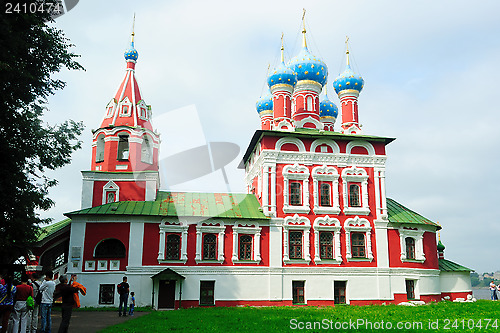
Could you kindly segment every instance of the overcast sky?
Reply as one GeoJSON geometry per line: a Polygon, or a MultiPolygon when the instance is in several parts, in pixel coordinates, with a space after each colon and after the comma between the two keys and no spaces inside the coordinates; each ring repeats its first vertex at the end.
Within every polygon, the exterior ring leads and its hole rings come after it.
{"type": "MultiPolygon", "coordinates": [[[[268,62],[273,66],[279,61],[280,36],[284,33],[286,60],[299,52],[302,9],[305,5],[309,49],[326,63],[329,69],[329,97],[339,105],[330,83],[345,67],[345,35],[349,36],[353,68],[364,77],[365,85],[359,97],[359,117],[364,133],[398,138],[387,147],[388,156],[386,178],[388,196],[443,226],[441,237],[446,247],[445,257],[480,272],[500,270],[500,223],[496,209],[500,206],[498,191],[500,133],[498,126],[500,115],[497,104],[497,81],[500,74],[499,1],[291,1],[98,1],[84,0],[54,23],[65,32],[86,71],[74,72],[63,71],[57,76],[67,82],[67,87],[51,98],[45,120],[52,124],[68,119],[82,120],[86,126],[83,148],[74,155],[72,164],[49,174],[59,180],[59,185],[49,192],[56,205],[41,216],[62,220],[64,212],[80,209],[81,170],[89,170],[91,157],[91,131],[101,124],[106,104],[114,95],[125,73],[124,51],[129,45],[133,13],[136,13],[136,48],[139,53],[136,75],[145,101],[152,106],[155,127],[162,133],[162,157],[212,141],[232,142],[240,147],[240,155],[226,167],[231,191],[244,192],[243,172],[236,167],[251,137],[260,124],[254,103],[264,91],[268,62]]],[[[217,171],[205,177],[176,186],[175,190],[206,191],[228,191],[221,172],[217,171]]]]}

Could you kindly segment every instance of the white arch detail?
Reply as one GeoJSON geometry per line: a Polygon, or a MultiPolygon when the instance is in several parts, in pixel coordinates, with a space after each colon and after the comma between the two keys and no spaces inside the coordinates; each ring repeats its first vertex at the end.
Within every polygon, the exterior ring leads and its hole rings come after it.
{"type": "Polygon", "coordinates": [[[350,141],[346,146],[346,152],[347,154],[351,154],[352,149],[355,147],[361,147],[365,148],[368,152],[369,156],[371,156],[375,155],[375,150],[372,144],[366,141],[356,140],[354,141],[350,141]]]}
{"type": "Polygon", "coordinates": [[[296,145],[299,149],[300,152],[304,152],[306,151],[304,143],[299,139],[298,138],[284,137],[285,138],[281,138],[276,142],[275,149],[276,150],[280,151],[283,145],[290,143],[296,145]]]}

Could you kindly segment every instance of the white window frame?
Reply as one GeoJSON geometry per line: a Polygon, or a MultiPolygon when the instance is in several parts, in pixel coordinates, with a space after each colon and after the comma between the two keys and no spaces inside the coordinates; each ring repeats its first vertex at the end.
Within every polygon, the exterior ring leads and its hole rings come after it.
{"type": "Polygon", "coordinates": [[[88,271],[93,271],[95,270],[95,266],[96,262],[94,261],[86,261],[85,264],[85,270],[88,271]]]}
{"type": "Polygon", "coordinates": [[[100,271],[108,270],[108,260],[98,260],[98,263],[97,270],[100,271]]]}
{"type": "Polygon", "coordinates": [[[109,118],[113,117],[114,111],[116,107],[117,103],[116,102],[113,97],[113,100],[112,98],[108,104],[107,103],[106,109],[106,113],[105,118],[109,118]]]}
{"type": "Polygon", "coordinates": [[[346,236],[346,261],[373,261],[373,256],[371,240],[371,227],[370,222],[366,219],[357,217],[347,219],[344,223],[344,228],[346,236]],[[366,257],[362,258],[352,257],[351,248],[351,233],[354,232],[365,233],[365,251],[366,257]]]}
{"type": "Polygon", "coordinates": [[[120,260],[110,260],[110,265],[109,269],[112,270],[119,270],[120,268],[120,260]]]}
{"type": "Polygon", "coordinates": [[[102,162],[104,161],[105,153],[105,135],[104,133],[100,133],[97,137],[96,142],[96,151],[95,162],[98,163],[102,162]],[[99,158],[99,155],[102,155],[102,158],[99,158]]]}
{"type": "Polygon", "coordinates": [[[338,187],[338,183],[339,175],[337,170],[332,166],[320,166],[314,167],[312,171],[313,185],[313,195],[314,203],[313,212],[316,214],[339,214],[340,212],[339,198],[338,187]],[[320,201],[321,193],[319,183],[321,181],[326,182],[330,185],[331,191],[330,196],[331,207],[320,206],[320,201]]]}
{"type": "Polygon", "coordinates": [[[142,100],[137,103],[138,117],[143,120],[148,120],[149,118],[149,106],[143,101],[145,100],[142,100]],[[143,108],[145,111],[143,117],[142,110],[143,108]]]}
{"type": "Polygon", "coordinates": [[[285,217],[283,227],[283,261],[285,264],[296,263],[304,263],[308,264],[311,260],[310,253],[310,246],[309,237],[311,225],[310,220],[306,217],[296,214],[293,216],[289,216],[285,217]],[[302,240],[303,249],[302,254],[302,259],[289,259],[289,231],[303,231],[302,240]]]}
{"type": "Polygon", "coordinates": [[[182,222],[165,219],[160,223],[159,230],[160,237],[159,240],[159,250],[157,259],[159,263],[186,263],[187,259],[187,248],[188,226],[182,222]],[[169,259],[165,259],[166,247],[166,233],[180,233],[181,237],[181,250],[180,259],[176,260],[169,259]]]}
{"type": "Polygon", "coordinates": [[[198,263],[216,262],[222,264],[224,261],[224,236],[226,227],[222,221],[206,221],[206,220],[198,223],[196,227],[196,250],[195,261],[198,263]],[[217,242],[218,246],[217,251],[217,260],[205,260],[202,258],[203,234],[207,233],[217,234],[217,242]]]}
{"type": "Polygon", "coordinates": [[[125,97],[119,104],[119,116],[122,117],[130,117],[132,114],[132,104],[129,100],[128,97],[125,97]],[[123,112],[125,106],[129,107],[128,108],[127,114],[123,112]]]}
{"type": "Polygon", "coordinates": [[[399,227],[398,231],[400,238],[401,253],[400,257],[402,262],[412,262],[423,263],[426,259],[423,246],[423,235],[425,230],[420,229],[413,226],[407,225],[403,225],[399,227]],[[406,244],[405,239],[409,237],[415,239],[415,259],[408,259],[406,251],[406,244]]]}
{"type": "Polygon", "coordinates": [[[340,239],[341,226],[340,221],[336,218],[332,218],[327,215],[324,217],[320,217],[316,218],[313,225],[314,227],[314,237],[315,253],[314,262],[317,264],[341,264],[342,262],[341,246],[340,239]],[[334,259],[321,259],[320,252],[320,232],[326,232],[334,232],[334,259]]]}
{"type": "Polygon", "coordinates": [[[342,172],[343,194],[343,210],[344,214],[349,215],[369,215],[370,211],[369,205],[368,188],[368,179],[369,177],[365,169],[354,166],[349,168],[345,168],[342,172]],[[360,195],[361,207],[349,207],[349,183],[361,183],[360,191],[360,195]]]}
{"type": "Polygon", "coordinates": [[[285,213],[310,213],[309,196],[309,178],[310,174],[309,169],[305,166],[295,164],[293,165],[287,165],[284,167],[282,172],[284,184],[283,193],[283,202],[284,200],[283,211],[285,213]],[[302,206],[296,206],[290,205],[290,197],[289,192],[290,180],[296,180],[301,181],[302,193],[302,206]]]}
{"type": "Polygon", "coordinates": [[[232,263],[255,263],[257,264],[261,262],[260,245],[261,227],[259,227],[258,223],[239,223],[232,228],[233,234],[233,240],[232,263]],[[242,234],[253,235],[252,246],[252,260],[240,260],[239,255],[239,235],[242,234]]]}
{"type": "Polygon", "coordinates": [[[106,204],[107,196],[108,192],[115,192],[115,202],[119,202],[119,193],[120,189],[118,185],[114,182],[112,181],[108,181],[104,187],[103,186],[102,203],[103,205],[106,204]]]}

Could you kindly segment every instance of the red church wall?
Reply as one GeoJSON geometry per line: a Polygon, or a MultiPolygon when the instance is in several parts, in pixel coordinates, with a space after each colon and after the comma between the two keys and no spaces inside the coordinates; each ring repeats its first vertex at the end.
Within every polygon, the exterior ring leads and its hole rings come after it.
{"type": "MultiPolygon", "coordinates": [[[[158,263],[157,259],[159,250],[159,223],[144,223],[143,254],[142,264],[145,266],[157,265],[176,266],[231,266],[235,265],[242,266],[254,266],[257,264],[251,263],[243,263],[232,264],[233,239],[232,226],[226,226],[224,237],[224,260],[223,264],[217,263],[202,262],[196,263],[196,225],[193,224],[188,226],[187,252],[187,260],[185,264],[180,262],[158,263]]],[[[260,246],[261,260],[258,266],[269,266],[269,226],[261,226],[260,246]]]]}
{"type": "MultiPolygon", "coordinates": [[[[126,182],[117,181],[115,182],[119,188],[119,201],[145,201],[145,182],[139,182],[134,181],[126,182]]],[[[109,182],[105,181],[94,181],[93,202],[92,207],[103,205],[102,204],[103,187],[109,182]]]]}
{"type": "MultiPolygon", "coordinates": [[[[130,223],[123,223],[86,223],[85,238],[83,257],[84,262],[87,260],[115,260],[120,259],[120,270],[125,270],[128,263],[129,234],[130,230],[130,223]],[[124,244],[126,251],[125,258],[94,258],[94,250],[98,243],[108,238],[114,238],[119,240],[124,244]]],[[[109,262],[108,264],[108,271],[109,269],[109,262]]]]}
{"type": "Polygon", "coordinates": [[[410,262],[401,262],[401,249],[400,238],[398,230],[393,229],[389,229],[388,232],[389,256],[389,267],[404,267],[408,268],[431,269],[438,269],[437,245],[436,244],[435,234],[431,232],[425,232],[423,236],[423,245],[425,257],[426,258],[424,263],[410,262]]]}

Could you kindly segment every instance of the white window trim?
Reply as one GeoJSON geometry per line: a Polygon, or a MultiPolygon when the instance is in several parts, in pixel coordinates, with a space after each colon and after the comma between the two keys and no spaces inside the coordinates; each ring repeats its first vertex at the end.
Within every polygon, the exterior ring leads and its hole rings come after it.
{"type": "Polygon", "coordinates": [[[120,189],[118,185],[114,182],[112,181],[108,181],[104,187],[103,186],[102,203],[103,205],[106,204],[107,194],[109,192],[116,192],[115,198],[115,202],[119,202],[119,193],[120,189]]]}
{"type": "Polygon", "coordinates": [[[371,241],[371,229],[370,222],[366,219],[357,217],[347,219],[344,223],[344,228],[346,235],[346,261],[373,261],[373,257],[371,241]],[[353,258],[351,251],[351,232],[358,232],[365,233],[365,250],[366,258],[353,258]]]}
{"type": "Polygon", "coordinates": [[[354,140],[355,141],[350,141],[346,146],[346,152],[347,154],[351,154],[352,149],[356,147],[362,147],[366,149],[368,153],[368,156],[374,156],[375,154],[375,150],[372,144],[366,141],[354,140]]]}
{"type": "Polygon", "coordinates": [[[97,270],[100,271],[108,270],[108,260],[98,260],[98,263],[97,270]],[[104,265],[101,268],[101,266],[103,263],[104,265]]]}
{"type": "Polygon", "coordinates": [[[146,135],[144,135],[141,139],[141,162],[144,163],[149,164],[153,164],[154,159],[153,156],[154,151],[153,144],[153,140],[150,136],[146,135]],[[143,146],[146,141],[150,144],[146,147],[150,150],[148,152],[149,156],[149,159],[147,160],[143,157],[145,157],[143,151],[143,146]]]}
{"type": "Polygon", "coordinates": [[[287,165],[284,167],[282,172],[284,181],[283,198],[284,203],[283,208],[283,213],[307,213],[310,211],[309,198],[309,179],[310,173],[308,168],[301,165],[296,164],[292,165],[287,165]],[[291,180],[297,180],[302,181],[302,206],[296,206],[290,205],[289,186],[291,180]]]}
{"type": "Polygon", "coordinates": [[[285,137],[278,140],[275,145],[275,150],[280,151],[281,151],[282,146],[289,143],[297,146],[299,150],[299,152],[304,152],[306,151],[304,143],[299,139],[297,138],[287,137],[285,137]]]}
{"type": "Polygon", "coordinates": [[[120,260],[110,260],[110,265],[109,269],[112,270],[120,270],[120,260]]]}
{"type": "Polygon", "coordinates": [[[143,101],[145,100],[142,100],[137,103],[138,117],[143,120],[146,120],[146,122],[149,118],[149,109],[150,107],[143,101]],[[142,116],[142,114],[141,109],[144,108],[145,110],[145,117],[142,116]]]}
{"type": "Polygon", "coordinates": [[[116,108],[117,104],[114,99],[113,97],[107,105],[106,108],[106,114],[105,118],[112,118],[114,114],[114,112],[116,108]],[[111,106],[111,110],[110,108],[111,106]]]}
{"type": "Polygon", "coordinates": [[[124,97],[126,98],[120,102],[118,106],[119,108],[119,116],[122,117],[128,117],[132,115],[132,104],[129,100],[128,97],[124,97]],[[123,108],[124,106],[128,106],[128,112],[126,113],[123,112],[123,108]]]}
{"type": "Polygon", "coordinates": [[[340,212],[339,198],[338,187],[338,181],[339,175],[335,167],[323,165],[325,166],[316,166],[312,171],[313,185],[313,193],[314,205],[313,212],[316,214],[339,214],[340,212]],[[320,206],[320,202],[321,192],[319,186],[319,181],[327,182],[331,187],[330,196],[331,207],[320,206]]]}
{"type": "Polygon", "coordinates": [[[240,226],[235,226],[232,228],[233,234],[233,241],[232,262],[235,263],[257,263],[257,264],[261,262],[260,247],[260,243],[261,229],[257,223],[248,223],[244,224],[237,224],[240,226]],[[239,234],[246,234],[253,235],[252,246],[252,260],[239,260],[239,234]]]}
{"type": "Polygon", "coordinates": [[[199,222],[196,228],[196,254],[195,259],[197,263],[210,262],[214,262],[223,263],[224,259],[224,240],[225,226],[223,222],[221,221],[216,222],[212,221],[203,221],[199,222]],[[217,242],[218,246],[217,251],[217,260],[203,260],[202,257],[202,236],[206,233],[210,233],[217,234],[217,242]],[[203,224],[209,224],[207,225],[201,225],[203,224]]]}
{"type": "Polygon", "coordinates": [[[315,219],[314,223],[315,255],[314,260],[316,264],[342,264],[342,259],[340,237],[341,226],[340,221],[336,218],[332,218],[327,215],[324,217],[319,217],[315,219]],[[320,231],[334,231],[334,253],[333,255],[334,259],[321,259],[320,254],[320,231]]]}
{"type": "Polygon", "coordinates": [[[187,259],[187,244],[188,230],[188,226],[180,222],[176,222],[172,224],[166,222],[170,221],[163,220],[159,227],[160,231],[159,232],[160,236],[159,241],[159,251],[157,259],[159,263],[186,263],[187,259]],[[166,245],[166,233],[181,233],[181,252],[179,260],[165,259],[166,245]]]}
{"type": "Polygon", "coordinates": [[[414,262],[423,263],[426,259],[423,248],[423,235],[425,231],[417,228],[406,225],[402,225],[398,230],[400,238],[401,254],[400,258],[402,262],[414,262]],[[406,244],[405,239],[408,237],[415,239],[415,259],[407,259],[406,244]]]}
{"type": "Polygon", "coordinates": [[[309,247],[310,248],[309,236],[311,224],[308,218],[296,214],[293,216],[288,216],[284,218],[283,233],[284,237],[283,242],[283,261],[285,264],[290,263],[304,263],[308,264],[311,260],[309,247]],[[289,259],[289,231],[296,231],[298,230],[303,231],[303,237],[302,242],[303,248],[302,255],[302,259],[289,259]]]}
{"type": "Polygon", "coordinates": [[[340,153],[340,149],[338,145],[335,141],[327,139],[318,139],[314,141],[313,141],[310,148],[310,152],[315,153],[318,146],[326,145],[330,147],[332,150],[334,155],[340,153]]]}
{"type": "Polygon", "coordinates": [[[85,270],[88,271],[95,270],[95,266],[96,262],[94,261],[86,261],[85,264],[85,270]]]}
{"type": "Polygon", "coordinates": [[[343,208],[344,214],[349,215],[369,215],[370,212],[368,196],[368,176],[367,172],[362,168],[358,168],[354,166],[349,168],[345,168],[342,172],[343,192],[343,208]],[[348,185],[353,182],[361,184],[360,192],[361,207],[349,207],[349,192],[348,185]]]}

